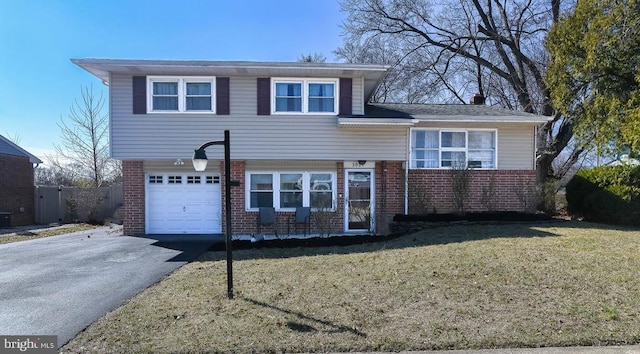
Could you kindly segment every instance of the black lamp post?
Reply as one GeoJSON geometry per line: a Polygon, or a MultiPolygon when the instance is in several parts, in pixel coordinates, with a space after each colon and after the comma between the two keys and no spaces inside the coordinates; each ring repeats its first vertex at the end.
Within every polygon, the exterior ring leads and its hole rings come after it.
{"type": "Polygon", "coordinates": [[[226,251],[227,273],[227,294],[229,299],[233,299],[233,281],[232,258],[232,236],[231,229],[232,225],[231,210],[231,184],[230,147],[229,130],[224,130],[224,141],[214,141],[206,142],[194,151],[193,164],[195,170],[201,172],[205,170],[207,165],[207,157],[205,151],[206,148],[213,145],[224,145],[225,187],[225,208],[226,226],[225,230],[226,238],[226,251]]]}

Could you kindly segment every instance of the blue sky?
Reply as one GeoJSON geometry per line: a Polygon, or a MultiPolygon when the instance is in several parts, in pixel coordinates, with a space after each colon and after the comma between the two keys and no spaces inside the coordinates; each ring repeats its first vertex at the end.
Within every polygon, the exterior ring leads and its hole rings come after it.
{"type": "Polygon", "coordinates": [[[192,59],[221,60],[294,61],[302,54],[323,53],[329,62],[336,61],[332,52],[342,44],[340,23],[344,17],[336,0],[37,0],[0,0],[0,134],[12,138],[18,138],[20,146],[40,157],[53,149],[53,144],[60,142],[60,132],[56,123],[67,116],[70,106],[80,95],[80,85],[92,85],[96,93],[103,92],[107,97],[107,89],[99,80],[70,62],[71,58],[192,59]]]}

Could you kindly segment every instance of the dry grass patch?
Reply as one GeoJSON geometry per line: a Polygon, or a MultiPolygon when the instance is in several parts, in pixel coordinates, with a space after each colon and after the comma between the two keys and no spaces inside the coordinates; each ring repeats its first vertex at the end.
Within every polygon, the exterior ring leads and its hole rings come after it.
{"type": "Polygon", "coordinates": [[[27,230],[0,236],[0,244],[3,244],[23,241],[41,238],[82,231],[91,230],[100,226],[88,224],[81,223],[83,224],[70,224],[54,228],[46,228],[41,230],[35,229],[27,230]]]}
{"type": "Polygon", "coordinates": [[[593,345],[639,343],[640,339],[640,230],[616,229],[594,224],[567,222],[554,224],[453,226],[429,230],[384,243],[354,246],[305,249],[272,249],[235,251],[236,300],[226,300],[224,252],[206,253],[199,261],[188,264],[93,325],[63,348],[64,352],[314,352],[383,350],[388,351],[409,350],[593,345]]]}

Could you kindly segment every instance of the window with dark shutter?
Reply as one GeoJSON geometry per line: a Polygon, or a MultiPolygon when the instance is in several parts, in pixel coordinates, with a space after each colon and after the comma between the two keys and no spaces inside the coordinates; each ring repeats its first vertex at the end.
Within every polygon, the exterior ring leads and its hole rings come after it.
{"type": "Polygon", "coordinates": [[[147,114],[147,102],[146,87],[147,83],[146,76],[133,76],[133,114],[147,114]]]}
{"type": "Polygon", "coordinates": [[[271,109],[271,103],[270,88],[271,82],[270,78],[257,78],[257,115],[270,115],[271,109]]]}
{"type": "Polygon", "coordinates": [[[230,82],[228,77],[216,77],[216,114],[221,115],[230,115],[230,82]]]}
{"type": "Polygon", "coordinates": [[[352,78],[340,78],[340,82],[339,105],[339,115],[352,115],[352,78]]]}

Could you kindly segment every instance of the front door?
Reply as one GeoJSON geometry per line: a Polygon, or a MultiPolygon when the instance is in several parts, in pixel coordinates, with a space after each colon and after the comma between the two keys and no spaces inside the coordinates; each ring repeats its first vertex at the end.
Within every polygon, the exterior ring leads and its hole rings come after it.
{"type": "Polygon", "coordinates": [[[359,169],[357,170],[346,170],[345,203],[345,230],[350,231],[369,232],[373,230],[375,221],[374,204],[375,198],[374,169],[359,169]]]}

